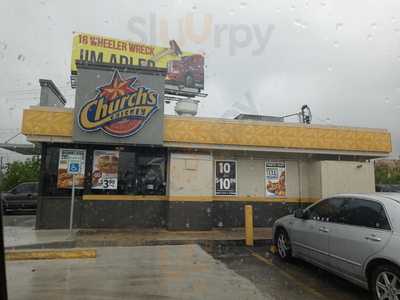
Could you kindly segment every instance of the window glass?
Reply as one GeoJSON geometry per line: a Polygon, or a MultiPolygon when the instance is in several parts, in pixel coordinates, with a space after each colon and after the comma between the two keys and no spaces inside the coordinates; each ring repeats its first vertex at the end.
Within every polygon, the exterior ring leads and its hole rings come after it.
{"type": "Polygon", "coordinates": [[[313,206],[308,209],[309,217],[311,219],[319,221],[330,222],[337,222],[337,219],[339,214],[339,210],[343,202],[343,199],[339,198],[330,198],[332,199],[327,199],[313,206]]]}
{"type": "Polygon", "coordinates": [[[138,173],[137,171],[138,185],[138,189],[139,193],[144,194],[165,194],[165,161],[164,157],[156,156],[157,157],[145,155],[138,157],[137,164],[138,173]]]}
{"type": "Polygon", "coordinates": [[[382,205],[376,202],[367,200],[351,198],[344,202],[340,210],[340,214],[338,222],[350,225],[360,226],[372,228],[383,229],[389,230],[390,226],[383,207],[382,205]]]}
{"type": "MultiPolygon", "coordinates": [[[[161,149],[122,148],[118,151],[117,184],[116,188],[93,188],[93,179],[90,183],[91,187],[86,192],[94,194],[104,194],[135,195],[165,195],[165,176],[166,168],[165,151],[161,149]]],[[[94,160],[92,152],[90,160],[94,160]]],[[[97,147],[94,151],[98,151],[97,147]]]]}
{"type": "Polygon", "coordinates": [[[20,184],[13,190],[17,193],[27,193],[29,189],[28,188],[27,184],[20,184]]]}

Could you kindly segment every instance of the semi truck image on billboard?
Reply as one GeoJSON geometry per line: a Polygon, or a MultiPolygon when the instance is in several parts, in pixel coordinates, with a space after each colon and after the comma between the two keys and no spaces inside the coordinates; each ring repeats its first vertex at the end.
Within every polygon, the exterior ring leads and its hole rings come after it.
{"type": "Polygon", "coordinates": [[[84,33],[75,33],[73,39],[73,44],[71,64],[71,74],[76,76],[77,72],[76,61],[80,61],[94,63],[106,63],[122,65],[128,65],[148,67],[167,68],[166,84],[181,88],[194,88],[198,90],[204,89],[204,59],[203,55],[181,50],[178,44],[173,39],[169,43],[169,47],[162,47],[142,44],[130,41],[117,39],[84,33]]]}

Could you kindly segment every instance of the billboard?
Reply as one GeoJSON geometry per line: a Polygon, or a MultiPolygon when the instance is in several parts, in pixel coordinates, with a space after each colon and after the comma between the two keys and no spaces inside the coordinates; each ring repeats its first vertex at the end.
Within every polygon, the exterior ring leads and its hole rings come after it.
{"type": "Polygon", "coordinates": [[[110,144],[142,144],[161,145],[163,141],[164,88],[164,76],[160,76],[161,73],[143,73],[127,68],[123,70],[87,66],[79,64],[78,85],[76,93],[76,101],[74,115],[74,128],[73,141],[78,142],[86,142],[110,144]]]}
{"type": "Polygon", "coordinates": [[[121,40],[107,37],[84,33],[75,33],[73,37],[73,43],[71,65],[71,74],[76,76],[77,72],[76,60],[85,62],[98,63],[108,63],[120,65],[127,65],[151,67],[166,68],[167,72],[165,84],[178,89],[195,89],[199,91],[204,88],[204,58],[201,54],[197,54],[190,52],[182,51],[177,43],[173,40],[169,42],[169,47],[162,47],[142,44],[126,40],[121,40]]]}
{"type": "Polygon", "coordinates": [[[270,160],[265,163],[265,177],[266,197],[286,197],[286,163],[283,161],[274,161],[270,160]]]}

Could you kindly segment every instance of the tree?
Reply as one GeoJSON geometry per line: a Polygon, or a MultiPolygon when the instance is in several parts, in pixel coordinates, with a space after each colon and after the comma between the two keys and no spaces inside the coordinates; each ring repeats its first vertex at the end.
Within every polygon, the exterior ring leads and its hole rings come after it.
{"type": "Polygon", "coordinates": [[[25,182],[39,181],[40,167],[40,158],[36,156],[32,158],[25,161],[16,161],[8,164],[7,170],[0,184],[0,191],[7,191],[16,185],[20,183],[25,182]]]}
{"type": "Polygon", "coordinates": [[[397,163],[392,165],[388,164],[377,164],[375,167],[375,178],[376,184],[400,184],[400,169],[398,161],[397,163]]]}

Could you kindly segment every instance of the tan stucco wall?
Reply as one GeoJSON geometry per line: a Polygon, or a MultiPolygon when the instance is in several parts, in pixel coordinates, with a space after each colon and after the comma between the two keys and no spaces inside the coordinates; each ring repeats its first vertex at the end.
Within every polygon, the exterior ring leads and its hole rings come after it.
{"type": "Polygon", "coordinates": [[[286,162],[287,173],[286,177],[287,193],[287,198],[291,199],[300,198],[306,202],[313,201],[338,193],[374,192],[374,167],[372,163],[366,162],[338,161],[319,161],[311,159],[288,159],[284,157],[280,158],[278,154],[259,153],[255,155],[248,153],[232,152],[227,151],[210,154],[191,154],[171,153],[169,169],[169,196],[193,196],[193,200],[211,199],[215,192],[214,174],[215,160],[235,160],[237,164],[237,197],[265,197],[265,162],[269,159],[282,160],[286,162]]]}
{"type": "Polygon", "coordinates": [[[219,151],[213,154],[213,160],[233,160],[237,161],[237,170],[238,196],[248,196],[265,197],[265,162],[268,160],[281,160],[286,162],[287,173],[286,177],[287,191],[287,197],[291,198],[295,197],[310,198],[320,198],[322,194],[321,189],[321,176],[320,161],[288,158],[287,159],[286,154],[272,153],[259,153],[237,152],[233,153],[228,151],[223,152],[219,151]]]}
{"type": "Polygon", "coordinates": [[[199,154],[170,153],[169,176],[169,182],[168,191],[170,196],[212,196],[213,186],[213,163],[211,155],[199,154]]]}
{"type": "Polygon", "coordinates": [[[372,162],[362,162],[340,161],[321,161],[321,177],[322,181],[321,185],[323,198],[339,193],[365,193],[374,192],[375,190],[374,166],[372,162]]]}

